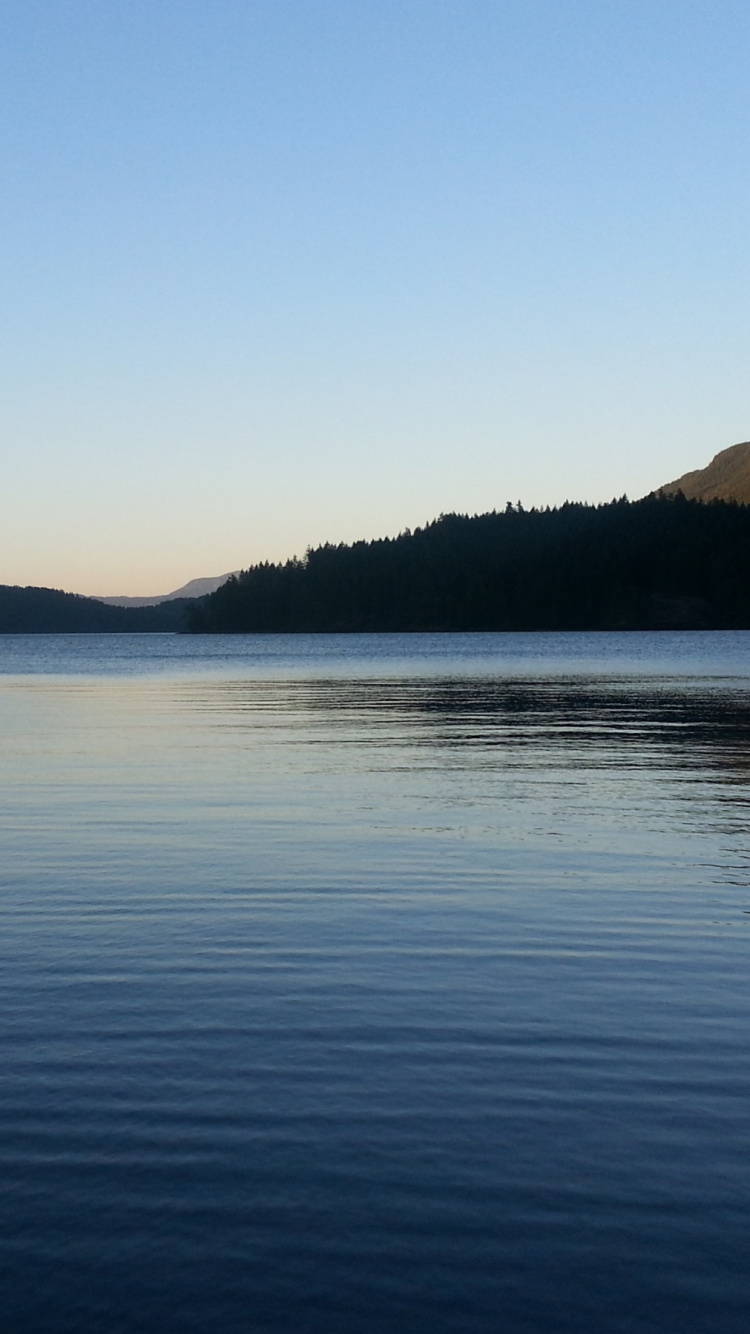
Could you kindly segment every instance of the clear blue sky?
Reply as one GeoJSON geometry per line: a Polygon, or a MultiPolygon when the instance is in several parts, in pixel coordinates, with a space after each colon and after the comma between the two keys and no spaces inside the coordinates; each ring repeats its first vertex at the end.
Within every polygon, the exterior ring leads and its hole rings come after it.
{"type": "Polygon", "coordinates": [[[264,558],[282,558],[323,541],[392,534],[449,510],[483,511],[521,498],[525,505],[641,494],[750,434],[750,5],[722,0],[121,0],[6,0],[0,3],[1,439],[0,582],[46,584],[82,592],[152,593],[264,558]]]}

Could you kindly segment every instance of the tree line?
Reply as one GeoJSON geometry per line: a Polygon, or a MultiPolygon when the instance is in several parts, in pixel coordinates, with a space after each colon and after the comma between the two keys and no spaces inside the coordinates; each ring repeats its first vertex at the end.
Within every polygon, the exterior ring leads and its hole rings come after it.
{"type": "Polygon", "coordinates": [[[600,505],[566,503],[556,508],[524,510],[521,505],[476,516],[446,514],[422,528],[391,538],[318,547],[284,563],[260,563],[242,572],[187,611],[187,627],[192,633],[567,630],[688,628],[750,628],[750,507],[719,501],[707,503],[658,494],[633,503],[624,498],[600,505]]]}

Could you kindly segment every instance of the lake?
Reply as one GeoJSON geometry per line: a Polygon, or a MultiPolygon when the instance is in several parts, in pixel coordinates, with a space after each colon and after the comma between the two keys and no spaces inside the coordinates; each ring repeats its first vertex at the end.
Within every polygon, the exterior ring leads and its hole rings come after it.
{"type": "Polygon", "coordinates": [[[164,636],[0,636],[0,832],[2,889],[0,1118],[2,1329],[9,1334],[461,1334],[745,1334],[750,1326],[750,968],[750,633],[168,637],[164,636]]]}

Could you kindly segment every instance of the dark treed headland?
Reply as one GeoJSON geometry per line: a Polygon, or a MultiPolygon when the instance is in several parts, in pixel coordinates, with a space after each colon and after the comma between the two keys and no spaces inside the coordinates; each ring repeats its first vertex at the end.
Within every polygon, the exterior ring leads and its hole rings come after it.
{"type": "Polygon", "coordinates": [[[0,585],[0,633],[56,633],[61,634],[84,633],[132,633],[178,631],[186,628],[186,608],[193,605],[193,599],[174,600],[155,606],[133,608],[108,605],[99,600],[48,588],[0,585]]]}
{"type": "Polygon", "coordinates": [[[472,517],[449,513],[424,527],[391,539],[322,546],[284,564],[257,564],[229,581],[188,612],[188,629],[197,633],[650,629],[689,628],[750,628],[750,506],[723,501],[704,503],[678,495],[654,495],[632,503],[624,499],[597,506],[569,502],[558,508],[526,511],[520,506],[472,517]]]}

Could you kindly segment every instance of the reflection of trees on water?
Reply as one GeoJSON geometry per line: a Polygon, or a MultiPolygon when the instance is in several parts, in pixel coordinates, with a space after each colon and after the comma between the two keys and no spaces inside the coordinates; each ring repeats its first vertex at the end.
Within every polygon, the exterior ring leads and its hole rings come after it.
{"type": "Polygon", "coordinates": [[[540,752],[537,764],[544,754],[558,766],[580,762],[596,767],[669,765],[712,771],[727,781],[744,784],[750,772],[750,690],[746,685],[714,684],[689,679],[555,678],[354,679],[263,680],[213,683],[203,686],[193,704],[202,710],[240,716],[275,714],[281,719],[303,718],[314,734],[322,725],[329,740],[389,745],[416,745],[540,752]]]}
{"type": "MultiPolygon", "coordinates": [[[[750,690],[744,681],[579,676],[564,678],[371,678],[223,681],[182,687],[191,705],[218,726],[247,732],[246,745],[255,747],[255,728],[278,744],[315,750],[309,776],[337,774],[346,786],[349,776],[369,772],[393,776],[392,799],[407,806],[416,829],[439,817],[447,829],[466,824],[503,846],[508,840],[544,848],[555,838],[556,855],[593,849],[607,857],[685,858],[700,882],[738,886],[745,896],[750,879],[748,816],[750,765],[750,690]]],[[[389,803],[388,788],[374,787],[372,801],[389,803]]]]}

